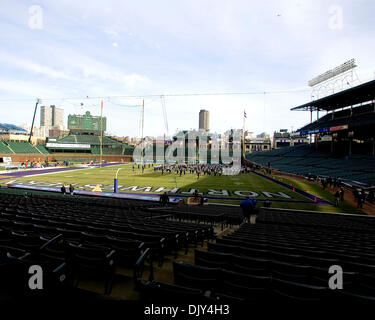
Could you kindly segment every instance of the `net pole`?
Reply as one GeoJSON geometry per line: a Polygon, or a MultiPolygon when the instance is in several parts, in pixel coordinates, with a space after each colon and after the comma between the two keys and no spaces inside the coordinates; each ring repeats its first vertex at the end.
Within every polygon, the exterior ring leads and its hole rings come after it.
{"type": "Polygon", "coordinates": [[[144,158],[143,157],[144,150],[143,148],[144,144],[143,146],[144,132],[144,100],[143,98],[142,107],[142,131],[141,136],[142,134],[141,140],[142,148],[141,159],[141,163],[143,167],[144,158]]]}
{"type": "Polygon", "coordinates": [[[102,117],[103,109],[103,99],[101,102],[101,107],[100,124],[101,128],[100,132],[101,130],[100,141],[100,162],[99,166],[101,169],[102,161],[102,150],[103,134],[103,121],[102,117]]]}

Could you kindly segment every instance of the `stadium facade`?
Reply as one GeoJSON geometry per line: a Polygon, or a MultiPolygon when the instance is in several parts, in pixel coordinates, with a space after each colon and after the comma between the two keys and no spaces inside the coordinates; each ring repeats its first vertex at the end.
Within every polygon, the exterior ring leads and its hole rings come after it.
{"type": "Polygon", "coordinates": [[[375,124],[375,80],[374,80],[292,108],[293,111],[308,111],[317,113],[317,120],[313,121],[292,133],[294,139],[310,136],[310,144],[285,148],[250,155],[246,158],[255,163],[266,166],[270,166],[281,171],[299,175],[338,178],[350,184],[360,185],[364,187],[375,186],[375,134],[373,128],[375,124]],[[318,116],[322,111],[326,114],[322,117],[318,116]]]}

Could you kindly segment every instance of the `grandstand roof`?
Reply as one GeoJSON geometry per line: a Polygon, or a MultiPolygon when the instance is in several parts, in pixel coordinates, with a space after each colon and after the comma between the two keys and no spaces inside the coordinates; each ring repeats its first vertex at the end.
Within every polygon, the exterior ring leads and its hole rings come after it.
{"type": "Polygon", "coordinates": [[[323,132],[336,131],[346,129],[362,128],[368,126],[375,126],[375,113],[366,113],[364,114],[354,116],[336,119],[332,119],[326,118],[319,121],[315,121],[311,123],[306,125],[298,130],[301,135],[308,134],[312,130],[321,130],[318,132],[323,132]]]}
{"type": "Polygon", "coordinates": [[[22,133],[26,133],[28,132],[24,129],[12,124],[0,123],[0,132],[7,132],[5,133],[13,132],[22,133]]]}
{"type": "Polygon", "coordinates": [[[290,110],[294,111],[308,111],[325,110],[329,111],[369,101],[375,99],[375,80],[373,80],[362,84],[342,91],[302,105],[295,107],[290,110]]]}

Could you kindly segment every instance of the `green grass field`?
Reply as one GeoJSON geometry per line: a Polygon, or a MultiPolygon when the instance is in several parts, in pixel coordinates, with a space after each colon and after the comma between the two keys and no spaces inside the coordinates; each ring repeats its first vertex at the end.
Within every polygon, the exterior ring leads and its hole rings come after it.
{"type": "MultiPolygon", "coordinates": [[[[272,202],[272,207],[288,208],[332,212],[342,212],[359,213],[358,210],[347,204],[342,205],[339,209],[328,205],[317,205],[313,203],[307,198],[286,188],[252,173],[233,176],[208,176],[202,175],[198,180],[196,175],[188,173],[180,177],[177,173],[165,173],[162,175],[160,171],[154,172],[153,168],[146,168],[143,174],[138,168],[133,172],[131,164],[124,164],[124,165],[85,169],[31,176],[16,179],[16,183],[42,185],[46,186],[55,183],[55,187],[62,184],[75,184],[75,189],[92,190],[97,184],[101,185],[102,191],[113,192],[113,183],[117,170],[121,169],[118,175],[120,192],[145,192],[144,188],[137,191],[129,189],[129,187],[153,187],[148,192],[153,193],[159,188],[163,187],[168,189],[179,188],[181,192],[187,192],[191,189],[198,189],[206,195],[211,190],[219,191],[223,190],[227,190],[229,194],[223,197],[241,198],[235,191],[251,191],[257,193],[256,198],[261,199],[268,198],[261,192],[266,192],[273,193],[271,200],[283,200],[283,202],[272,202]],[[310,203],[305,203],[285,202],[285,200],[290,201],[310,201],[310,203]],[[280,196],[280,192],[290,197],[280,196]]],[[[284,179],[284,182],[289,183],[304,190],[309,189],[312,194],[333,202],[333,196],[320,188],[307,182],[303,185],[298,185],[296,181],[284,179]]],[[[209,202],[215,202],[231,204],[239,204],[240,200],[230,200],[210,199],[209,202]]],[[[3,184],[15,179],[3,180],[0,183],[3,184]]]]}

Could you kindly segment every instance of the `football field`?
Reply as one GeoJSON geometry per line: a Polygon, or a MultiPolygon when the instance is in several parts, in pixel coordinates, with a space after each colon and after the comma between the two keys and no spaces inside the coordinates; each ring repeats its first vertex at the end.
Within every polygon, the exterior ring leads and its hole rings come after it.
{"type": "MultiPolygon", "coordinates": [[[[66,168],[62,171],[43,170],[41,174],[36,171],[33,175],[21,176],[14,174],[0,180],[0,184],[19,184],[39,186],[46,186],[59,188],[63,185],[73,184],[76,190],[93,190],[98,184],[103,192],[113,192],[114,179],[118,170],[119,192],[143,193],[148,194],[157,194],[165,191],[186,197],[192,194],[196,189],[207,197],[209,202],[232,204],[237,204],[248,195],[261,201],[268,199],[273,207],[335,212],[353,212],[351,208],[347,207],[339,209],[327,204],[318,204],[306,196],[273,181],[253,173],[248,173],[231,176],[202,175],[198,178],[196,174],[185,173],[181,175],[174,173],[162,173],[147,165],[144,172],[136,166],[134,170],[131,163],[118,165],[112,165],[100,168],[66,168]]],[[[333,198],[331,194],[326,193],[315,185],[310,188],[313,195],[332,202],[333,198]]],[[[288,185],[293,185],[293,181],[284,179],[288,185]]],[[[282,182],[283,178],[274,177],[274,179],[282,182]]],[[[302,188],[296,183],[295,188],[302,188]]]]}

